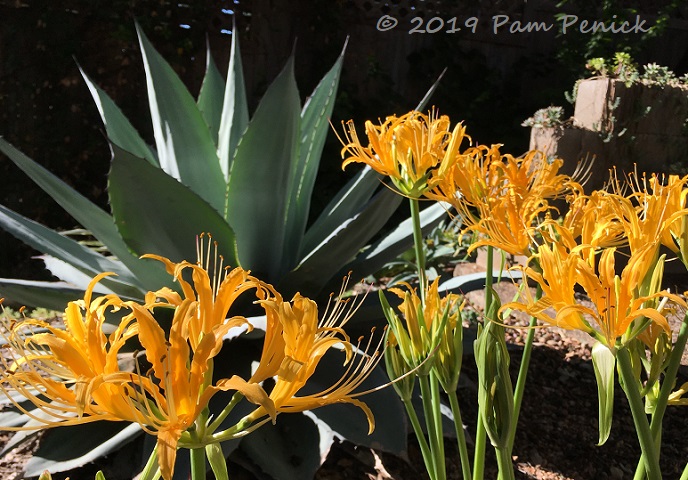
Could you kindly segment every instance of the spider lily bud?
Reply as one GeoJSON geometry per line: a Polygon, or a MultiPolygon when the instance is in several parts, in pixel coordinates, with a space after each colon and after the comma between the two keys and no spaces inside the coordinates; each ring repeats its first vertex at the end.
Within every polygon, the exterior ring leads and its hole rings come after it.
{"type": "Polygon", "coordinates": [[[461,321],[460,313],[464,304],[457,306],[458,300],[457,296],[455,301],[448,303],[444,315],[448,317],[445,326],[445,331],[440,342],[434,363],[435,373],[442,387],[445,392],[455,391],[457,387],[462,363],[463,349],[463,327],[461,321]]]}
{"type": "Polygon", "coordinates": [[[509,372],[509,358],[504,335],[504,327],[492,321],[488,321],[479,333],[474,345],[476,363],[478,367],[478,397],[480,414],[486,431],[493,445],[497,448],[506,448],[513,426],[513,413],[514,405],[513,390],[509,372]]]}
{"type": "Polygon", "coordinates": [[[403,401],[410,401],[414,390],[416,376],[407,374],[412,371],[412,367],[407,364],[400,352],[398,343],[390,329],[387,329],[386,336],[386,341],[387,347],[384,352],[385,358],[385,364],[388,376],[393,381],[392,385],[399,396],[403,401]]]}

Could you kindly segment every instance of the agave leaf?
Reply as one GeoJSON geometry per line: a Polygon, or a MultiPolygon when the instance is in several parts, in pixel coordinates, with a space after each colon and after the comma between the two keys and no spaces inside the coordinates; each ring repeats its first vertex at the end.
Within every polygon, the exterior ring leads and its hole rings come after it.
{"type": "Polygon", "coordinates": [[[214,142],[217,145],[222,113],[222,101],[225,88],[225,83],[215,63],[208,44],[207,49],[206,70],[205,74],[197,102],[198,107],[208,127],[214,142]]]}
{"type": "MultiPolygon", "coordinates": [[[[90,277],[109,271],[116,273],[119,277],[111,277],[103,279],[101,283],[107,287],[127,295],[142,296],[143,293],[136,278],[120,263],[116,263],[71,239],[26,218],[1,205],[0,206],[0,226],[20,240],[33,248],[71,265],[80,272],[90,277]]],[[[66,278],[58,277],[62,280],[66,278]]]]}
{"type": "MultiPolygon", "coordinates": [[[[170,277],[165,272],[161,265],[151,265],[149,261],[145,263],[133,255],[121,237],[115,226],[113,218],[100,208],[70,187],[57,177],[6,142],[0,137],[0,150],[5,154],[78,222],[88,230],[139,279],[142,285],[149,290],[156,290],[162,286],[170,284],[170,277]]],[[[33,305],[37,303],[28,303],[33,305]]]]}
{"type": "MultiPolygon", "coordinates": [[[[485,283],[487,272],[479,272],[471,274],[467,274],[451,278],[439,285],[439,292],[467,293],[485,288],[485,283]]],[[[508,274],[510,279],[521,279],[523,275],[521,271],[509,271],[508,274]]],[[[504,273],[498,270],[493,270],[493,281],[500,281],[504,273]]]]}
{"type": "MultiPolygon", "coordinates": [[[[408,218],[400,223],[396,228],[362,252],[351,262],[344,266],[343,271],[353,271],[355,277],[378,271],[381,268],[411,247],[413,243],[413,234],[412,219],[408,218]]],[[[447,204],[436,203],[421,211],[420,216],[421,227],[424,234],[436,226],[447,214],[447,204]]]]}
{"type": "Polygon", "coordinates": [[[294,75],[292,57],[265,94],[239,144],[231,167],[227,189],[226,218],[236,232],[240,258],[243,265],[269,281],[279,278],[284,237],[284,223],[290,166],[296,150],[300,115],[300,103],[294,75]]]}
{"type": "Polygon", "coordinates": [[[439,86],[439,84],[447,70],[446,67],[441,73],[435,82],[430,88],[426,94],[416,107],[415,110],[420,111],[424,110],[431,97],[439,86]]]}
{"type": "Polygon", "coordinates": [[[380,176],[372,168],[366,166],[342,187],[335,197],[331,200],[305,234],[300,251],[300,258],[312,251],[320,244],[338,227],[347,220],[352,217],[368,203],[374,192],[381,185],[380,176]]]}
{"type": "Polygon", "coordinates": [[[140,158],[144,158],[154,165],[159,166],[159,164],[155,154],[108,95],[94,83],[92,79],[79,67],[81,73],[89,89],[106,129],[107,135],[110,140],[140,158]]]}
{"type": "Polygon", "coordinates": [[[243,453],[248,461],[246,466],[253,471],[257,478],[272,478],[282,480],[299,480],[313,478],[321,463],[318,441],[318,430],[314,422],[303,415],[280,415],[275,425],[268,423],[244,438],[238,452],[243,453]]]}
{"type": "Polygon", "coordinates": [[[396,209],[403,198],[390,190],[386,189],[377,193],[360,213],[344,222],[327,238],[303,259],[297,268],[285,276],[279,285],[286,292],[298,287],[313,296],[320,291],[328,280],[341,269],[342,264],[352,259],[359,251],[382,226],[396,209]]]}
{"type": "Polygon", "coordinates": [[[238,144],[249,123],[249,116],[240,50],[237,29],[233,28],[231,49],[221,117],[220,127],[218,135],[218,155],[221,169],[226,183],[229,179],[230,166],[238,144]]]}
{"type": "MultiPolygon", "coordinates": [[[[83,298],[84,291],[66,282],[56,282],[34,281],[14,279],[0,278],[0,291],[2,295],[16,303],[27,306],[40,307],[55,310],[63,310],[69,302],[79,298],[83,298]]],[[[99,294],[104,294],[108,293],[104,289],[96,287],[95,292],[99,294]]]]}
{"type": "Polygon", "coordinates": [[[36,476],[45,470],[49,470],[53,472],[61,472],[73,469],[91,462],[120,448],[142,434],[142,430],[138,424],[131,424],[124,422],[96,422],[68,427],[59,427],[48,430],[41,439],[39,447],[29,460],[25,467],[25,476],[30,477],[36,476]]]}
{"type": "Polygon", "coordinates": [[[179,180],[200,196],[220,213],[224,204],[225,185],[211,134],[192,96],[170,66],[153,47],[137,24],[137,28],[146,74],[150,109],[156,146],[160,165],[167,174],[179,180]]]}
{"type": "Polygon", "coordinates": [[[311,198],[326,137],[329,127],[329,122],[334,106],[346,46],[346,42],[342,52],[333,66],[321,80],[303,107],[301,114],[299,146],[299,151],[291,166],[287,204],[283,265],[283,271],[288,271],[296,265],[309,214],[311,198]]]}
{"type": "MultiPolygon", "coordinates": [[[[17,408],[10,404],[9,400],[3,398],[2,404],[3,406],[2,412],[0,412],[0,424],[4,428],[22,426],[26,424],[29,418],[26,414],[22,412],[17,408]]],[[[3,395],[9,395],[15,393],[16,399],[20,401],[20,406],[28,411],[34,410],[35,406],[30,400],[21,401],[24,397],[14,392],[8,392],[3,395]]],[[[23,434],[31,433],[26,431],[19,431],[4,445],[0,454],[1,455],[11,447],[10,444],[15,442],[15,438],[23,434]]]]}
{"type": "Polygon", "coordinates": [[[614,380],[616,365],[616,359],[614,355],[605,345],[600,342],[596,342],[593,346],[591,356],[595,374],[598,393],[599,433],[598,446],[604,444],[610,435],[613,415],[614,391],[614,380]]]}
{"type": "MultiPolygon", "coordinates": [[[[338,435],[351,442],[397,455],[405,455],[406,448],[407,430],[405,410],[395,391],[391,388],[385,388],[358,398],[367,405],[373,413],[377,428],[368,436],[368,423],[362,411],[350,404],[335,404],[313,410],[312,414],[325,422],[338,435]]],[[[330,351],[321,360],[315,372],[304,389],[303,394],[316,393],[322,391],[337,383],[343,372],[343,352],[330,351]]],[[[363,392],[387,384],[389,380],[383,367],[378,366],[356,391],[363,392]]],[[[366,336],[371,336],[370,331],[366,336]]]]}
{"type": "MultiPolygon", "coordinates": [[[[116,223],[124,240],[136,252],[162,255],[174,261],[188,260],[192,262],[196,257],[194,238],[201,233],[210,233],[218,243],[219,252],[228,264],[234,266],[239,265],[237,256],[235,235],[232,229],[217,212],[193,191],[155,167],[112,144],[113,157],[109,180],[110,203],[116,223]]],[[[148,260],[152,265],[158,262],[148,260]]]]}

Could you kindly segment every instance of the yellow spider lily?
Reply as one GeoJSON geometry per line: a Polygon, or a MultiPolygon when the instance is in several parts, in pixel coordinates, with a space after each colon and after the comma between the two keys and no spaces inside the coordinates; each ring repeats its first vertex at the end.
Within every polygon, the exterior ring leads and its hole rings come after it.
{"type": "MultiPolygon", "coordinates": [[[[443,337],[452,331],[447,325],[455,326],[460,320],[460,296],[451,293],[440,298],[439,291],[439,276],[427,288],[425,294],[425,303],[419,298],[417,291],[408,284],[404,283],[405,289],[393,287],[388,289],[403,301],[397,308],[402,318],[389,306],[383,294],[381,298],[384,312],[390,326],[390,340],[392,347],[398,348],[400,354],[410,369],[418,368],[441,346],[437,361],[448,363],[440,367],[447,372],[454,369],[450,363],[456,360],[451,350],[454,346],[442,343],[443,337]]],[[[427,374],[433,366],[433,362],[429,362],[419,371],[419,375],[427,374]]],[[[446,374],[443,378],[449,380],[450,375],[446,374]]]]}
{"type": "Polygon", "coordinates": [[[526,312],[532,316],[546,323],[570,330],[576,329],[591,333],[593,329],[580,312],[565,309],[568,306],[576,304],[575,295],[575,287],[578,276],[578,269],[581,259],[579,250],[570,251],[562,244],[557,242],[550,245],[546,243],[538,247],[538,253],[531,258],[528,266],[522,268],[523,273],[530,279],[538,283],[542,290],[542,297],[537,300],[533,298],[529,289],[523,289],[526,296],[526,303],[512,302],[503,305],[500,310],[512,309],[526,312]],[[546,310],[551,307],[557,313],[553,318],[546,310]]]}
{"type": "Polygon", "coordinates": [[[569,204],[569,209],[563,220],[563,228],[571,233],[567,239],[568,248],[573,248],[576,243],[574,239],[578,238],[578,244],[589,245],[595,249],[600,248],[623,246],[627,243],[623,226],[618,216],[618,210],[613,204],[618,200],[616,196],[603,191],[596,191],[588,195],[578,195],[572,198],[569,204]]]}
{"type": "Polygon", "coordinates": [[[65,312],[65,331],[44,322],[28,319],[13,325],[7,338],[12,361],[4,360],[1,387],[10,399],[13,391],[24,395],[42,411],[39,415],[26,411],[16,399],[16,406],[40,423],[33,428],[69,425],[100,420],[122,420],[139,423],[145,431],[157,437],[158,462],[163,478],[168,480],[172,477],[178,445],[200,440],[188,435],[212,396],[219,391],[235,390],[274,416],[274,404],[260,386],[236,376],[212,383],[212,360],[222,347],[222,338],[229,329],[246,323],[244,316],[226,319],[229,308],[238,296],[249,289],[255,289],[259,298],[265,298],[269,288],[241,269],[223,270],[220,262],[212,281],[206,268],[186,262],[176,264],[157,256],[182,285],[183,297],[167,289],[148,293],[145,305],[123,301],[114,295],[91,299],[96,282],[110,273],[100,274],[90,283],[83,301],[71,302],[65,312]],[[152,368],[145,374],[120,370],[117,357],[125,343],[136,335],[152,368]],[[109,337],[103,332],[106,308],[127,308],[131,310],[109,337]],[[152,309],[161,307],[174,308],[172,324],[168,337],[153,316],[152,309]],[[193,286],[182,279],[182,271],[188,268],[192,270],[193,286]],[[46,333],[34,332],[38,328],[46,329],[46,333]]]}
{"type": "Polygon", "coordinates": [[[486,202],[489,198],[494,197],[501,188],[503,181],[503,172],[496,167],[501,157],[499,150],[500,145],[494,145],[490,147],[479,145],[454,156],[452,164],[444,165],[434,174],[433,187],[425,195],[431,199],[448,202],[461,211],[465,210],[466,205],[475,206],[486,202]]]}
{"type": "Polygon", "coordinates": [[[469,217],[465,216],[468,230],[481,234],[480,238],[469,247],[470,252],[481,246],[490,245],[513,255],[523,255],[530,256],[532,247],[535,243],[535,235],[539,229],[538,220],[541,215],[546,215],[550,208],[546,201],[535,196],[519,197],[512,190],[504,195],[491,198],[478,206],[478,221],[473,224],[469,217]]]}
{"type": "Polygon", "coordinates": [[[365,163],[381,174],[389,177],[401,194],[414,198],[419,198],[427,191],[433,188],[437,180],[433,178],[433,171],[439,168],[445,170],[454,159],[465,136],[465,128],[459,123],[451,133],[449,129],[450,124],[448,116],[437,117],[433,110],[428,116],[414,110],[400,117],[390,116],[378,127],[368,120],[364,126],[370,145],[364,147],[358,137],[353,122],[349,121],[345,129],[345,140],[340,139],[344,145],[342,152],[344,159],[342,169],[352,162],[365,163]]]}
{"type": "Polygon", "coordinates": [[[130,411],[125,400],[118,398],[110,398],[108,387],[102,387],[102,379],[120,377],[118,355],[127,340],[138,333],[138,327],[126,318],[109,336],[104,333],[105,311],[109,308],[118,308],[121,302],[115,295],[103,296],[92,301],[93,290],[98,282],[112,273],[103,273],[94,278],[88,286],[83,300],[70,302],[65,311],[63,329],[40,320],[26,319],[12,325],[5,325],[8,331],[6,335],[7,346],[4,350],[11,360],[3,355],[0,387],[20,411],[37,421],[33,427],[2,427],[9,430],[38,429],[48,426],[71,425],[100,420],[117,420],[130,411]],[[11,392],[20,393],[34,404],[39,412],[27,411],[11,392]]]}
{"type": "Polygon", "coordinates": [[[524,197],[532,195],[545,199],[555,199],[569,193],[582,191],[582,187],[575,177],[585,175],[585,168],[579,168],[573,177],[558,173],[563,164],[563,160],[559,159],[548,161],[542,153],[536,150],[531,150],[522,157],[516,159],[511,155],[504,155],[497,165],[503,172],[507,187],[515,191],[516,195],[524,197]]]}
{"type": "Polygon", "coordinates": [[[266,337],[260,363],[249,382],[259,382],[275,376],[275,384],[269,396],[274,405],[274,412],[269,412],[263,405],[249,415],[249,420],[256,421],[268,414],[273,417],[278,412],[300,412],[335,403],[350,403],[362,409],[368,420],[370,433],[374,428],[374,418],[368,406],[356,398],[363,394],[354,392],[370,374],[382,357],[378,345],[372,354],[367,353],[371,346],[372,336],[362,353],[351,343],[343,328],[358,308],[353,303],[347,312],[347,300],[335,299],[328,306],[321,320],[318,316],[318,307],[315,302],[297,293],[290,302],[283,301],[280,295],[258,302],[265,308],[267,319],[266,337]],[[332,348],[338,348],[344,351],[346,370],[337,383],[318,393],[296,396],[314,373],[322,358],[332,348]]]}
{"type": "MultiPolygon", "coordinates": [[[[232,269],[223,267],[222,256],[218,256],[215,244],[215,254],[211,254],[211,237],[207,239],[208,246],[206,246],[202,235],[197,247],[198,263],[194,264],[186,261],[175,263],[162,256],[148,254],[141,257],[154,259],[163,263],[167,271],[181,286],[184,299],[195,302],[194,316],[184,320],[191,346],[195,349],[205,334],[212,332],[216,328],[221,327],[224,335],[231,327],[246,324],[246,318],[239,316],[226,320],[230,308],[240,295],[251,289],[256,289],[256,294],[262,298],[270,287],[239,267],[232,269]],[[183,273],[187,269],[191,270],[193,286],[183,278],[183,273]],[[209,265],[213,258],[214,265],[209,265]],[[211,278],[210,271],[214,272],[211,278]]],[[[149,307],[162,306],[179,307],[183,302],[182,297],[176,292],[164,288],[155,292],[149,292],[146,298],[146,303],[149,307]],[[158,303],[155,299],[162,299],[167,303],[158,303]]]]}
{"type": "Polygon", "coordinates": [[[665,329],[669,328],[663,311],[648,306],[654,298],[665,297],[685,307],[685,302],[679,297],[666,291],[654,291],[642,296],[638,294],[638,286],[637,279],[643,275],[646,262],[645,256],[652,250],[652,246],[631,256],[630,260],[620,276],[615,274],[614,247],[604,250],[599,260],[597,271],[576,250],[569,252],[562,246],[553,245],[552,247],[540,246],[539,253],[541,275],[532,269],[524,269],[527,276],[542,285],[544,295],[542,299],[536,302],[529,298],[526,305],[511,303],[504,305],[502,309],[511,308],[525,311],[548,323],[569,329],[579,329],[588,333],[603,343],[613,351],[617,346],[617,340],[621,338],[635,319],[643,318],[655,323],[665,329]],[[596,308],[589,308],[577,303],[573,295],[575,283],[581,285],[596,308]],[[554,307],[557,315],[554,319],[543,311],[550,306],[554,307]],[[584,315],[593,320],[598,328],[593,328],[584,315]]]}

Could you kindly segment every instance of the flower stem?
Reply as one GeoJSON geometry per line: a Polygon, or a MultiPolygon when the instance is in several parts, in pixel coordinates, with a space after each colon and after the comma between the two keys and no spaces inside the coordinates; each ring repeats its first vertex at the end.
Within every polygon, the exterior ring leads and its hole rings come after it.
{"type": "Polygon", "coordinates": [[[483,424],[482,416],[478,411],[475,440],[474,462],[473,473],[473,480],[483,480],[484,476],[484,461],[486,444],[487,434],[483,424]]]}
{"type": "MultiPolygon", "coordinates": [[[[520,365],[519,372],[514,392],[513,429],[512,427],[508,441],[509,451],[510,455],[513,451],[513,448],[518,422],[529,366],[534,338],[534,333],[537,320],[535,317],[531,317],[529,324],[529,329],[527,334],[520,365]]],[[[542,286],[538,284],[536,290],[535,301],[539,300],[542,295],[542,286]]]]}
{"type": "Polygon", "coordinates": [[[499,472],[499,480],[514,480],[514,469],[509,446],[508,445],[504,448],[495,448],[499,472]]]}
{"type": "Polygon", "coordinates": [[[425,300],[427,281],[425,268],[426,264],[425,253],[423,247],[424,242],[423,237],[420,220],[420,211],[418,199],[413,198],[409,199],[411,216],[413,227],[414,248],[419,282],[419,292],[420,290],[422,304],[425,305],[425,300]]]}
{"type": "Polygon", "coordinates": [[[235,392],[230,401],[207,428],[206,431],[208,435],[212,434],[219,428],[221,424],[233,409],[244,397],[240,392],[235,392]]]}
{"type": "MultiPolygon", "coordinates": [[[[661,444],[661,432],[664,413],[665,413],[669,397],[673,389],[684,349],[688,339],[688,313],[687,313],[680,328],[677,339],[672,349],[659,394],[657,398],[650,425],[651,434],[656,448],[658,452],[661,444]]],[[[639,461],[634,480],[638,480],[643,478],[643,465],[645,462],[645,452],[643,452],[639,461]]],[[[688,475],[688,466],[685,475],[688,475]]]]}
{"type": "Polygon", "coordinates": [[[484,311],[487,316],[490,309],[492,302],[493,271],[493,264],[494,250],[492,246],[488,245],[486,248],[486,252],[487,272],[485,280],[485,307],[484,311]]]}
{"type": "Polygon", "coordinates": [[[462,472],[462,476],[464,480],[471,480],[471,474],[470,461],[467,449],[466,442],[458,399],[455,391],[453,390],[448,393],[451,408],[454,419],[455,430],[457,438],[461,464],[462,472]]]}
{"type": "MultiPolygon", "coordinates": [[[[482,480],[484,476],[484,463],[487,434],[483,424],[482,415],[478,412],[476,428],[473,475],[473,480],[482,480]]],[[[488,245],[486,248],[487,271],[485,281],[485,321],[491,321],[487,317],[488,312],[490,311],[492,302],[493,268],[493,260],[494,252],[492,246],[488,245]]]]}
{"type": "Polygon", "coordinates": [[[426,439],[421,425],[410,398],[409,399],[401,398],[405,407],[413,428],[415,434],[418,441],[426,468],[430,478],[434,480],[436,477],[434,460],[430,448],[426,439]]]}
{"type": "Polygon", "coordinates": [[[205,448],[194,448],[190,449],[191,477],[192,480],[205,480],[206,476],[206,455],[205,448]]]}
{"type": "Polygon", "coordinates": [[[432,397],[434,389],[430,383],[437,383],[436,379],[431,379],[431,375],[424,375],[419,377],[419,381],[427,431],[430,443],[430,448],[435,468],[435,479],[442,480],[446,479],[446,473],[443,442],[441,418],[438,419],[436,412],[439,412],[439,404],[440,400],[439,393],[436,397],[432,397]]]}
{"type": "Polygon", "coordinates": [[[441,461],[444,470],[445,456],[443,428],[441,409],[441,395],[439,389],[439,381],[434,371],[431,371],[430,376],[431,397],[433,409],[433,422],[435,426],[439,450],[438,454],[441,461]]]}
{"type": "Polygon", "coordinates": [[[156,445],[150,455],[145,465],[143,470],[138,478],[141,480],[153,480],[159,472],[158,473],[157,450],[157,445],[156,445]]]}
{"type": "Polygon", "coordinates": [[[659,465],[659,459],[652,434],[649,426],[640,394],[633,372],[629,350],[625,347],[619,349],[617,353],[617,359],[624,388],[633,417],[635,427],[644,460],[648,480],[661,480],[661,471],[659,465]]]}

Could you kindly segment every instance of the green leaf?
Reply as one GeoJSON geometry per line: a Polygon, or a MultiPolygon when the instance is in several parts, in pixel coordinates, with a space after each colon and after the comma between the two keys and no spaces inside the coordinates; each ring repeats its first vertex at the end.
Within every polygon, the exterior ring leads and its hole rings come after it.
{"type": "Polygon", "coordinates": [[[366,166],[342,187],[335,197],[331,200],[305,234],[300,251],[300,258],[302,258],[324,241],[334,230],[361,210],[370,199],[375,191],[381,184],[381,177],[370,167],[366,166]]]}
{"type": "Polygon", "coordinates": [[[396,209],[403,198],[387,188],[376,194],[360,213],[346,221],[302,260],[298,267],[291,272],[280,282],[280,286],[284,291],[299,290],[313,296],[322,289],[328,280],[332,277],[365,246],[370,239],[384,224],[396,209]]]}
{"type": "Polygon", "coordinates": [[[613,413],[614,391],[614,383],[616,359],[610,349],[600,342],[596,342],[593,346],[592,351],[592,361],[596,379],[598,394],[599,428],[599,435],[598,446],[604,444],[607,440],[611,431],[613,413]]]}
{"type": "MultiPolygon", "coordinates": [[[[83,298],[84,291],[65,282],[54,282],[34,281],[0,278],[0,296],[5,297],[9,300],[25,306],[40,307],[55,310],[64,310],[66,306],[69,302],[79,298],[83,298]]],[[[95,292],[99,294],[105,294],[108,292],[100,288],[96,287],[95,292]]]]}
{"type": "Polygon", "coordinates": [[[145,68],[152,121],[159,162],[163,170],[186,185],[220,213],[224,204],[225,185],[219,163],[215,146],[208,128],[192,96],[170,66],[153,47],[138,25],[137,29],[145,68]]]}
{"type": "Polygon", "coordinates": [[[222,108],[221,120],[218,138],[218,155],[225,182],[228,182],[230,167],[236,151],[237,146],[249,123],[249,116],[239,43],[238,33],[236,27],[233,30],[229,64],[222,108]]]}
{"type": "Polygon", "coordinates": [[[88,230],[141,281],[146,290],[156,290],[166,285],[171,285],[170,278],[161,265],[152,265],[148,262],[143,262],[132,254],[118,232],[112,217],[96,205],[70,187],[60,179],[0,138],[0,150],[6,155],[78,222],[88,230]]]}
{"type": "MultiPolygon", "coordinates": [[[[393,230],[361,252],[353,261],[344,266],[343,271],[353,271],[355,277],[361,277],[377,271],[413,246],[413,234],[412,219],[408,218],[403,221],[393,230]]],[[[420,212],[421,231],[426,234],[438,224],[447,214],[447,204],[435,203],[420,212]]]]}
{"type": "Polygon", "coordinates": [[[108,138],[114,143],[129,151],[140,158],[144,158],[154,165],[159,166],[159,164],[155,154],[142,138],[122,112],[106,93],[95,84],[80,67],[80,71],[89,89],[106,129],[108,138]]]}
{"type": "Polygon", "coordinates": [[[295,150],[299,125],[300,103],[293,71],[293,57],[287,64],[266,92],[237,148],[236,155],[231,167],[227,189],[227,203],[226,218],[236,232],[240,258],[243,265],[268,281],[279,279],[284,237],[284,223],[289,176],[289,170],[295,150]]]}
{"type": "MultiPolygon", "coordinates": [[[[238,266],[235,235],[231,228],[214,208],[188,188],[157,168],[112,144],[113,156],[112,166],[109,177],[109,187],[110,201],[116,223],[125,241],[137,252],[161,255],[175,261],[187,260],[192,262],[196,260],[195,238],[202,233],[211,234],[214,240],[218,242],[219,253],[223,255],[226,264],[238,266]]],[[[159,263],[153,260],[146,260],[152,265],[159,263]]]]}
{"type": "Polygon", "coordinates": [[[138,283],[137,279],[119,262],[114,262],[75,241],[26,218],[0,205],[0,226],[20,240],[35,249],[69,264],[88,277],[93,277],[103,272],[114,272],[119,276],[104,278],[100,283],[114,291],[133,296],[143,296],[143,292],[138,283]]]}
{"type": "Polygon", "coordinates": [[[61,472],[73,469],[89,463],[120,448],[142,434],[142,430],[138,424],[131,424],[124,422],[109,422],[103,421],[68,427],[58,427],[47,430],[41,439],[38,450],[34,452],[25,467],[25,477],[35,477],[45,470],[49,470],[53,472],[61,472]]]}
{"type": "Polygon", "coordinates": [[[207,49],[206,71],[197,102],[198,107],[208,127],[215,145],[217,145],[218,139],[218,134],[221,122],[223,97],[225,88],[225,83],[213,59],[209,46],[208,44],[207,49]]]}
{"type": "Polygon", "coordinates": [[[283,270],[287,271],[294,267],[297,263],[301,245],[309,215],[311,199],[315,182],[326,137],[330,125],[329,120],[333,111],[346,45],[333,66],[321,80],[311,95],[307,100],[301,112],[300,133],[298,154],[291,166],[287,204],[283,264],[283,270]]]}

